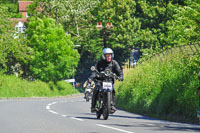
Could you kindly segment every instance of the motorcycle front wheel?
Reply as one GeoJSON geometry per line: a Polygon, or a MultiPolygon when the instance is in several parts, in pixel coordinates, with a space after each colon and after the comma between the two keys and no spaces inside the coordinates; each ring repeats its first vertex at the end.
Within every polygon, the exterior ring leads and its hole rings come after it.
{"type": "Polygon", "coordinates": [[[86,102],[89,102],[89,92],[86,92],[86,102]]]}
{"type": "Polygon", "coordinates": [[[97,119],[100,119],[102,112],[103,114],[102,107],[102,102],[103,102],[100,97],[101,96],[98,96],[96,106],[97,109],[96,114],[97,119]]]}
{"type": "Polygon", "coordinates": [[[106,98],[105,96],[104,99],[104,103],[103,112],[103,116],[104,120],[107,120],[108,119],[111,107],[111,92],[107,92],[106,98]]]}

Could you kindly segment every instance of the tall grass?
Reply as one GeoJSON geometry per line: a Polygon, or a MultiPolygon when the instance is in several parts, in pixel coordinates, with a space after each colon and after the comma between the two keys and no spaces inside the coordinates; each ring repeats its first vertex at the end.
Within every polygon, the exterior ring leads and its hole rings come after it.
{"type": "Polygon", "coordinates": [[[31,81],[23,80],[14,76],[10,76],[0,73],[0,98],[5,97],[45,97],[59,96],[63,96],[71,94],[77,93],[79,92],[75,89],[74,89],[72,85],[63,81],[60,81],[55,84],[51,82],[50,83],[46,83],[41,81],[31,81]]]}
{"type": "Polygon", "coordinates": [[[125,74],[125,80],[121,83],[117,83],[116,88],[117,92],[116,94],[117,98],[116,101],[118,106],[125,109],[129,111],[157,116],[162,117],[173,120],[183,121],[187,121],[191,122],[196,120],[196,111],[200,109],[199,106],[197,93],[197,89],[200,84],[197,77],[198,73],[200,64],[200,60],[198,56],[188,56],[187,54],[177,51],[176,53],[165,56],[157,56],[137,66],[136,68],[128,70],[125,74]]]}

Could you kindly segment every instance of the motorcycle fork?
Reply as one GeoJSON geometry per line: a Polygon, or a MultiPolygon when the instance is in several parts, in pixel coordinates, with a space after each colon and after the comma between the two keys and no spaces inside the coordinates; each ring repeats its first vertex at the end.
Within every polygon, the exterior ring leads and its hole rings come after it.
{"type": "Polygon", "coordinates": [[[112,91],[104,91],[103,94],[104,92],[103,97],[103,102],[104,104],[107,103],[107,97],[108,93],[106,92],[110,92],[111,97],[110,95],[111,101],[111,105],[112,103],[112,91]]]}
{"type": "Polygon", "coordinates": [[[97,111],[101,110],[103,105],[102,94],[101,93],[103,92],[99,92],[97,99],[96,108],[97,106],[97,111]]]}

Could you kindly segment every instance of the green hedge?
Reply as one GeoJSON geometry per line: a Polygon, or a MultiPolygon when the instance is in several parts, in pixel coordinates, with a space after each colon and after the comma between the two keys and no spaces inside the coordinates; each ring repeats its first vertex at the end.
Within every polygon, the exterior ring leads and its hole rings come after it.
{"type": "Polygon", "coordinates": [[[52,82],[47,83],[40,81],[33,81],[21,80],[21,79],[14,76],[10,76],[0,73],[0,98],[11,97],[46,97],[59,96],[63,96],[71,94],[78,93],[78,91],[70,84],[66,82],[62,81],[60,81],[55,84],[52,82]]]}
{"type": "Polygon", "coordinates": [[[116,101],[118,106],[129,111],[144,114],[161,117],[166,119],[181,121],[185,121],[192,122],[196,121],[196,111],[200,109],[199,106],[197,93],[197,89],[200,84],[197,77],[200,65],[200,61],[199,56],[189,56],[183,53],[177,51],[175,54],[170,54],[164,57],[162,56],[157,56],[148,61],[144,62],[133,69],[129,70],[125,74],[125,78],[124,82],[117,83],[116,88],[117,91],[116,96],[117,96],[116,101]]]}

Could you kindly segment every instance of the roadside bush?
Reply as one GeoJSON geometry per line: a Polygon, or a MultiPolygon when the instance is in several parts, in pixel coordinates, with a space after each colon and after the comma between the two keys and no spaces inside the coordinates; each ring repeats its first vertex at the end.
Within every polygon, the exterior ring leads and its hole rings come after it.
{"type": "Polygon", "coordinates": [[[64,81],[60,81],[58,82],[57,83],[57,90],[62,94],[72,94],[78,91],[76,90],[75,89],[71,84],[64,81]]]}
{"type": "Polygon", "coordinates": [[[63,81],[59,81],[56,85],[52,82],[48,83],[48,84],[39,80],[33,81],[22,80],[14,76],[10,75],[10,76],[0,73],[0,98],[5,97],[44,97],[61,96],[65,96],[71,94],[78,93],[78,91],[74,89],[72,85],[63,81]]]}
{"type": "Polygon", "coordinates": [[[124,82],[116,84],[117,94],[116,92],[117,100],[117,105],[120,107],[130,111],[140,113],[163,117],[171,119],[171,120],[194,121],[196,117],[196,112],[199,108],[197,93],[197,89],[199,85],[199,82],[197,77],[199,69],[200,64],[200,60],[198,56],[189,56],[183,53],[177,51],[175,54],[166,56],[165,57],[157,56],[151,59],[151,61],[147,61],[141,64],[135,68],[131,70],[126,73],[124,82]]]}

